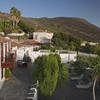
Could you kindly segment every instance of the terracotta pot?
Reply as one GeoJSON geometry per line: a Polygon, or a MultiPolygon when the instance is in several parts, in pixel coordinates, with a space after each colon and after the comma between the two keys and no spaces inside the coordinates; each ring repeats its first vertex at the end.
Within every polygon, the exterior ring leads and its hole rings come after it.
{"type": "Polygon", "coordinates": [[[7,81],[11,78],[8,78],[10,77],[6,78],[6,82],[7,81]]]}

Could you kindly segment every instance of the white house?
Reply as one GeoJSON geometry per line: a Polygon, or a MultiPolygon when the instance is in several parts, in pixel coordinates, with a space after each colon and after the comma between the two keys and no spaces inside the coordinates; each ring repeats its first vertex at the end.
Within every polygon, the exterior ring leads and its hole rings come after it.
{"type": "Polygon", "coordinates": [[[82,46],[86,46],[87,43],[92,46],[95,46],[99,44],[98,42],[93,42],[83,41],[81,45],[82,46]]]}
{"type": "Polygon", "coordinates": [[[11,41],[7,39],[3,38],[5,37],[0,37],[0,90],[2,86],[5,79],[5,68],[13,68],[14,66],[14,60],[11,55],[12,54],[11,50],[12,52],[11,47],[11,41]],[[9,59],[9,57],[10,57],[10,58],[9,59]]]}
{"type": "Polygon", "coordinates": [[[97,42],[89,42],[89,45],[94,46],[100,44],[97,42]]]}
{"type": "Polygon", "coordinates": [[[51,42],[52,36],[53,38],[53,33],[52,32],[44,31],[36,31],[38,32],[33,32],[33,40],[35,40],[41,43],[48,44],[52,43],[51,42]]]}

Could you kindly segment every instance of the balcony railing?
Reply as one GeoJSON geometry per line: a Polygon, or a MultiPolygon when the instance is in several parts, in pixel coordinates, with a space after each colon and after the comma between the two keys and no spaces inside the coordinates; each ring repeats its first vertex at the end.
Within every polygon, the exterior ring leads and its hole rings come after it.
{"type": "Polygon", "coordinates": [[[2,68],[14,68],[14,63],[15,57],[8,57],[4,58],[1,58],[2,60],[1,64],[2,68]]]}
{"type": "Polygon", "coordinates": [[[2,68],[14,68],[14,62],[2,62],[1,64],[2,68]]]}

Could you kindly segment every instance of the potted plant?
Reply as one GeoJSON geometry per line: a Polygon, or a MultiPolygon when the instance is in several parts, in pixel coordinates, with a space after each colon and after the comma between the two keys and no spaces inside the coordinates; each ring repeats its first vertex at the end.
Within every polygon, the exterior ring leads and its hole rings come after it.
{"type": "Polygon", "coordinates": [[[9,80],[9,78],[11,74],[11,72],[9,68],[6,68],[5,71],[5,76],[6,80],[9,80]]]}

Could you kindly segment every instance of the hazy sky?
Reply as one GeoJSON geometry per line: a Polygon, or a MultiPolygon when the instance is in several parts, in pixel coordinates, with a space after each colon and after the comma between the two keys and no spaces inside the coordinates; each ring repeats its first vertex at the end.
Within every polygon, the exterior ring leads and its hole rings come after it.
{"type": "Polygon", "coordinates": [[[29,17],[37,18],[42,17],[79,17],[83,18],[96,25],[100,27],[100,0],[0,0],[0,11],[9,13],[9,9],[14,6],[20,10],[22,14],[22,16],[29,17]]]}

